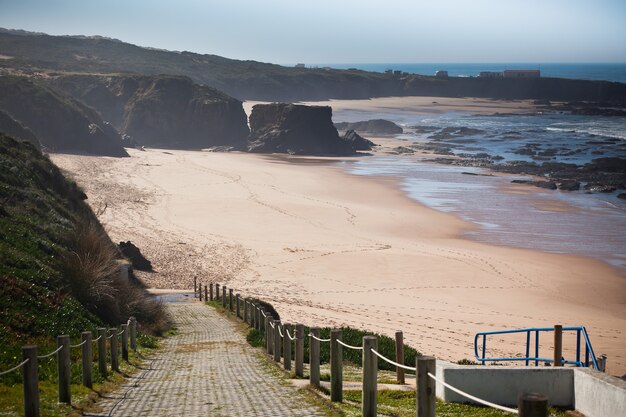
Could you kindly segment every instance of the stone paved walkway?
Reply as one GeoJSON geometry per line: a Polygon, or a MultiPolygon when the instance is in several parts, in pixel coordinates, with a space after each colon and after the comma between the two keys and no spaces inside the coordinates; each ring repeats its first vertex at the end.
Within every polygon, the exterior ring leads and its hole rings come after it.
{"type": "Polygon", "coordinates": [[[187,302],[168,305],[177,327],[177,334],[164,341],[164,350],[157,355],[147,371],[139,373],[118,391],[109,396],[99,404],[103,411],[88,416],[132,417],[147,416],[169,417],[174,416],[198,417],[213,416],[225,417],[244,416],[325,416],[323,412],[305,401],[292,385],[274,374],[260,359],[258,351],[249,346],[240,332],[236,330],[235,325],[212,308],[198,302],[187,302]]]}

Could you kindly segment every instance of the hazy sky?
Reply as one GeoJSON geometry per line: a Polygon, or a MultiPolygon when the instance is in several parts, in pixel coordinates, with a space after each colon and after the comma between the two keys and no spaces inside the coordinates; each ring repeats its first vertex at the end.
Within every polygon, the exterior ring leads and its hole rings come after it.
{"type": "Polygon", "coordinates": [[[108,0],[0,0],[0,27],[58,34],[102,35],[144,46],[215,54],[233,58],[288,64],[299,62],[310,63],[509,62],[626,62],[626,0],[371,0],[174,0],[170,1],[108,0]]]}

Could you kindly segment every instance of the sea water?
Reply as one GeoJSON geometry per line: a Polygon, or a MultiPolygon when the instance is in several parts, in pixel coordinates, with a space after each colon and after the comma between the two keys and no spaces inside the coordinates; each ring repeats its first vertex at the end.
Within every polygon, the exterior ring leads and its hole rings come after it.
{"type": "MultiPolygon", "coordinates": [[[[479,241],[559,253],[567,253],[588,256],[608,262],[626,272],[626,200],[616,198],[619,192],[587,194],[583,191],[568,192],[557,190],[530,189],[510,183],[514,179],[528,179],[519,175],[482,176],[489,174],[489,170],[439,164],[415,157],[391,155],[360,158],[357,162],[345,162],[348,172],[357,175],[388,175],[400,178],[402,187],[410,198],[438,210],[453,213],[477,225],[473,231],[467,233],[468,237],[479,241]]],[[[429,143],[432,133],[418,133],[412,128],[428,126],[432,128],[467,127],[481,132],[467,137],[444,142],[451,145],[453,153],[485,153],[502,156],[503,161],[522,160],[540,163],[547,161],[583,164],[600,157],[611,156],[626,158],[626,117],[598,117],[563,114],[488,116],[474,116],[465,114],[423,115],[397,114],[382,112],[377,114],[368,113],[368,118],[384,118],[402,125],[407,132],[399,136],[407,145],[429,143]],[[549,155],[538,161],[529,156],[515,152],[530,143],[538,150],[550,150],[549,155]]],[[[363,120],[363,113],[347,110],[334,113],[334,121],[350,121],[363,120]]]]}
{"type": "Polygon", "coordinates": [[[316,64],[310,66],[317,67],[329,67],[339,69],[355,68],[366,71],[381,72],[388,70],[393,70],[422,75],[433,75],[440,70],[448,71],[450,76],[467,77],[478,76],[480,72],[485,71],[501,72],[506,69],[540,69],[542,77],[549,77],[594,80],[602,80],[626,83],[626,63],[361,63],[359,64],[316,64]]]}

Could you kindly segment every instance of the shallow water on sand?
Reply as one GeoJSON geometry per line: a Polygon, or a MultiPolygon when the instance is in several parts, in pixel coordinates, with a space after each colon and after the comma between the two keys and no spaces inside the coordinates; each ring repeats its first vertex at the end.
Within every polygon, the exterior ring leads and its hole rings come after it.
{"type": "Polygon", "coordinates": [[[593,195],[538,189],[511,184],[511,180],[520,176],[487,176],[467,174],[489,174],[482,169],[441,165],[400,156],[379,156],[343,163],[349,172],[356,175],[395,176],[401,178],[401,185],[409,197],[421,203],[441,211],[453,213],[479,226],[466,234],[469,238],[483,242],[560,253],[567,253],[588,256],[608,262],[626,273],[626,204],[616,200],[613,196],[593,195]]]}

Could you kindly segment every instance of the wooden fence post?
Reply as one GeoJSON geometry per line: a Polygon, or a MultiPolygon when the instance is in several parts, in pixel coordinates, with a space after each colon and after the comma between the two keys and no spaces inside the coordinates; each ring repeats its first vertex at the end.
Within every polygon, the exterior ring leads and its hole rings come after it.
{"type": "Polygon", "coordinates": [[[226,286],[222,286],[222,306],[225,310],[226,309],[227,301],[227,288],[226,286]]]}
{"type": "Polygon", "coordinates": [[[231,288],[229,288],[229,309],[232,313],[233,309],[234,302],[233,297],[233,289],[231,288]]]}
{"type": "Polygon", "coordinates": [[[256,304],[251,301],[250,301],[249,305],[250,311],[250,327],[257,329],[256,328],[256,321],[255,323],[256,317],[256,304]]]}
{"type": "Polygon", "coordinates": [[[244,321],[247,325],[249,321],[248,318],[248,300],[247,298],[243,300],[244,304],[244,321]]]}
{"type": "Polygon", "coordinates": [[[309,346],[309,354],[310,376],[310,384],[315,387],[320,388],[320,342],[313,337],[314,336],[318,338],[320,337],[320,327],[310,327],[309,346]]]}
{"type": "Polygon", "coordinates": [[[343,399],[342,384],[343,377],[342,372],[342,347],[336,340],[341,340],[342,332],[340,329],[332,329],[331,334],[330,350],[331,358],[330,357],[331,365],[331,401],[336,402],[342,402],[343,399]]]}
{"type": "Polygon", "coordinates": [[[377,380],[378,358],[372,351],[372,349],[378,350],[377,338],[373,336],[364,336],[362,343],[363,348],[362,359],[362,370],[363,374],[362,381],[362,417],[377,417],[377,380]]]}
{"type": "Polygon", "coordinates": [[[281,354],[281,338],[279,328],[280,324],[281,326],[280,320],[276,320],[275,322],[274,341],[274,361],[276,362],[280,362],[281,354]]]}
{"type": "Polygon", "coordinates": [[[198,278],[194,277],[194,297],[198,296],[197,295],[197,279],[198,278]]]}
{"type": "Polygon", "coordinates": [[[237,318],[241,318],[240,305],[240,295],[238,292],[236,295],[236,316],[237,318]]]}
{"type": "Polygon", "coordinates": [[[416,399],[417,417],[435,417],[435,381],[427,375],[429,373],[435,375],[436,371],[436,361],[434,357],[424,356],[416,356],[416,399]]]}
{"type": "Polygon", "coordinates": [[[554,366],[559,367],[563,366],[562,361],[562,325],[555,325],[554,328],[554,366]]]}
{"type": "Polygon", "coordinates": [[[209,300],[212,301],[214,300],[213,285],[212,281],[210,284],[209,282],[209,300]]]}
{"type": "Polygon", "coordinates": [[[135,317],[130,317],[130,347],[135,353],[137,350],[137,344],[136,335],[137,321],[135,317]]]}
{"type": "Polygon", "coordinates": [[[270,315],[266,316],[264,320],[265,334],[265,345],[266,353],[270,355],[270,342],[271,338],[269,337],[271,328],[269,327],[270,315]]]}
{"type": "Polygon", "coordinates": [[[295,335],[296,339],[295,344],[295,371],[297,377],[304,377],[304,324],[297,323],[295,329],[295,335]]]}
{"type": "Polygon", "coordinates": [[[292,326],[288,323],[285,323],[283,327],[283,332],[284,336],[283,341],[283,354],[284,370],[291,370],[291,365],[292,353],[291,351],[292,341],[289,336],[288,329],[292,326]]]}
{"type": "Polygon", "coordinates": [[[255,322],[257,331],[261,332],[261,308],[259,303],[258,302],[255,306],[255,322]]]}
{"type": "Polygon", "coordinates": [[[198,290],[199,301],[202,301],[203,300],[202,289],[202,285],[200,282],[198,290]]]}
{"type": "MultiPolygon", "coordinates": [[[[403,335],[403,331],[396,331],[395,337],[396,339],[396,362],[400,364],[404,365],[404,352],[403,335]]],[[[404,369],[400,367],[396,367],[397,379],[398,384],[405,384],[405,376],[404,369]]]]}
{"type": "Polygon", "coordinates": [[[518,398],[518,417],[548,417],[548,398],[544,395],[536,393],[522,393],[518,398]]]}
{"type": "Polygon", "coordinates": [[[204,290],[204,296],[205,302],[208,302],[209,301],[208,296],[208,287],[209,286],[205,285],[204,290]]]}
{"type": "Polygon", "coordinates": [[[110,348],[111,370],[115,371],[119,372],[118,347],[117,328],[112,328],[108,330],[112,333],[110,341],[110,348]]]}
{"type": "Polygon", "coordinates": [[[105,378],[107,377],[107,373],[106,350],[106,344],[107,332],[106,328],[98,328],[99,339],[98,342],[98,368],[101,375],[105,378]]]}
{"type": "Polygon", "coordinates": [[[31,345],[22,346],[22,359],[24,360],[28,359],[22,370],[23,374],[24,413],[26,417],[40,417],[39,402],[38,375],[38,369],[37,346],[31,345]]]}
{"type": "Polygon", "coordinates": [[[122,356],[123,360],[127,361],[127,363],[129,358],[128,345],[128,324],[121,324],[121,329],[122,333],[121,338],[121,342],[122,356]]]}
{"type": "Polygon", "coordinates": [[[215,299],[218,300],[220,299],[220,287],[219,283],[216,283],[215,286],[216,292],[215,299]]]}
{"type": "Polygon", "coordinates": [[[92,351],[92,335],[91,331],[81,332],[81,341],[85,343],[82,346],[82,382],[83,386],[88,388],[92,388],[93,384],[92,373],[92,364],[93,360],[92,351]]]}
{"type": "Polygon", "coordinates": [[[61,347],[60,351],[57,354],[58,384],[58,396],[59,402],[71,404],[70,377],[71,379],[70,368],[70,339],[69,335],[61,335],[57,337],[57,348],[61,347]]]}
{"type": "Polygon", "coordinates": [[[273,357],[274,351],[274,336],[275,328],[271,326],[273,325],[275,321],[274,321],[273,317],[268,315],[267,319],[268,319],[266,330],[266,339],[268,343],[268,354],[273,357]]]}

